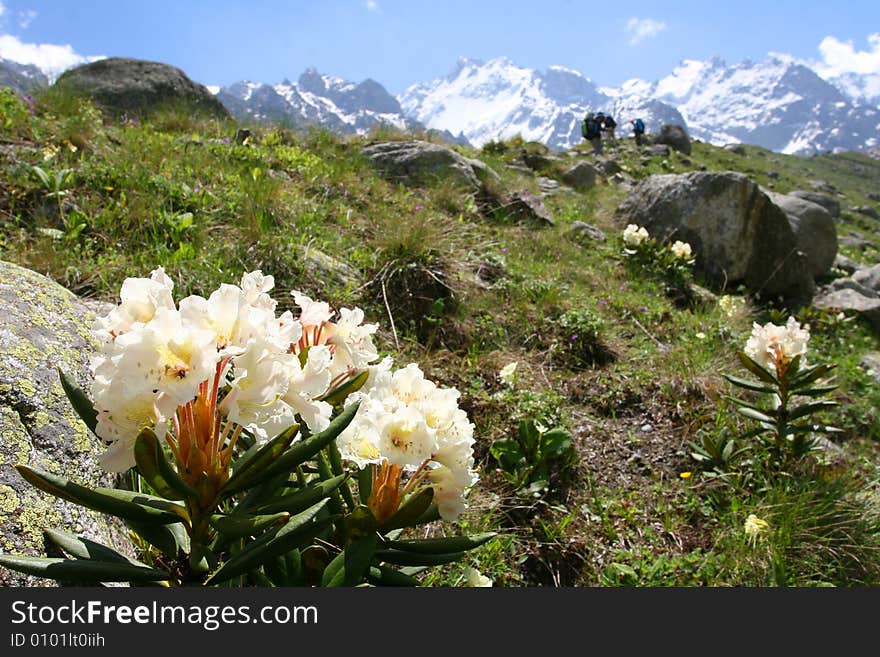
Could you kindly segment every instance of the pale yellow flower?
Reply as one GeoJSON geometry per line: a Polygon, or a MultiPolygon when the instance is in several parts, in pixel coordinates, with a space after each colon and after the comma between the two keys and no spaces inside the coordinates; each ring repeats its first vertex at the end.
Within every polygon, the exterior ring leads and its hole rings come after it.
{"type": "Polygon", "coordinates": [[[503,367],[499,373],[499,378],[503,384],[509,387],[513,387],[515,380],[515,372],[519,363],[515,361],[503,367]]]}
{"type": "Polygon", "coordinates": [[[762,535],[768,531],[769,527],[769,523],[765,520],[759,518],[754,514],[749,514],[744,525],[744,531],[749,542],[754,546],[762,535]]]}
{"type": "Polygon", "coordinates": [[[493,587],[493,580],[485,576],[478,570],[471,567],[467,567],[464,574],[465,574],[466,584],[469,587],[493,587]]]}

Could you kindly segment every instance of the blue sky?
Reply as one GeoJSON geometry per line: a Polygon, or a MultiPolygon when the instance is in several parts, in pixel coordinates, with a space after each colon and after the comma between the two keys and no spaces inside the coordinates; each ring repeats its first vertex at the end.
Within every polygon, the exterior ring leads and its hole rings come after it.
{"type": "Polygon", "coordinates": [[[127,56],[166,62],[179,67],[199,83],[224,85],[243,79],[274,83],[286,78],[294,80],[310,65],[322,72],[358,82],[370,76],[396,95],[411,84],[448,74],[460,56],[485,59],[505,55],[520,66],[542,69],[554,64],[576,69],[602,86],[614,86],[634,76],[653,81],[671,72],[681,59],[704,59],[717,55],[731,63],[762,59],[770,52],[785,53],[832,72],[880,73],[880,2],[861,0],[834,3],[775,0],[724,2],[612,2],[569,0],[284,0],[139,0],[0,0],[0,55],[56,69],[96,56],[127,56]]]}

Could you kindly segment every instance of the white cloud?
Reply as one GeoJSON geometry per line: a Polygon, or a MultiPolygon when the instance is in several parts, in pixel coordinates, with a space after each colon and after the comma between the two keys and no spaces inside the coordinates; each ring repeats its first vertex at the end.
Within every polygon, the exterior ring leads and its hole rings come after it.
{"type": "Polygon", "coordinates": [[[379,11],[379,3],[375,0],[366,0],[365,5],[368,11],[374,12],[379,11]]]}
{"type": "Polygon", "coordinates": [[[867,36],[868,50],[857,50],[852,41],[841,41],[832,36],[825,37],[818,46],[822,61],[817,63],[817,71],[824,77],[834,77],[848,73],[867,74],[880,73],[880,33],[875,33],[867,36]]]}
{"type": "Polygon", "coordinates": [[[654,37],[666,29],[667,25],[664,21],[648,18],[642,19],[633,17],[627,22],[626,31],[630,36],[629,41],[630,45],[635,45],[648,38],[654,37]]]}
{"type": "Polygon", "coordinates": [[[32,64],[36,66],[53,79],[66,69],[81,64],[101,59],[105,56],[86,56],[76,53],[70,45],[42,44],[25,43],[14,35],[2,34],[0,38],[0,58],[6,59],[23,64],[32,64]]]}
{"type": "Polygon", "coordinates": [[[38,14],[35,10],[30,9],[26,10],[17,12],[18,23],[21,29],[27,29],[33,20],[37,18],[38,14]]]}

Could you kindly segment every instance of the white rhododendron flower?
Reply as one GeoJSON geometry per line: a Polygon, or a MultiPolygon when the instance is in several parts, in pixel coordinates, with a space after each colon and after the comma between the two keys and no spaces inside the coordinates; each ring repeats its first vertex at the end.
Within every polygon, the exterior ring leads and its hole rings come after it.
{"type": "Polygon", "coordinates": [[[629,224],[623,232],[623,239],[626,246],[630,248],[636,248],[646,241],[650,237],[646,229],[635,224],[629,224]]]}
{"type": "Polygon", "coordinates": [[[126,278],[122,285],[120,295],[121,303],[106,316],[96,320],[93,330],[101,343],[113,340],[117,336],[129,330],[136,325],[143,325],[152,319],[159,308],[174,309],[172,293],[174,284],[165,273],[164,268],[160,267],[151,272],[150,278],[126,278]]]}
{"type": "Polygon", "coordinates": [[[422,479],[434,489],[434,499],[442,518],[454,521],[466,507],[466,492],[478,479],[474,469],[473,446],[473,427],[464,411],[458,407],[459,392],[452,388],[440,388],[426,378],[417,365],[411,364],[392,372],[390,360],[386,360],[371,369],[370,377],[361,391],[350,396],[346,403],[361,402],[358,411],[351,423],[339,436],[337,443],[342,457],[363,467],[369,464],[395,466],[422,479]]]}
{"type": "Polygon", "coordinates": [[[719,306],[722,311],[729,319],[734,317],[745,309],[745,302],[740,298],[729,295],[722,295],[718,301],[719,306]]]}
{"type": "Polygon", "coordinates": [[[478,570],[472,567],[466,567],[464,574],[467,587],[493,587],[493,581],[490,577],[485,576],[478,570]]]}
{"type": "Polygon", "coordinates": [[[779,326],[769,323],[762,326],[754,322],[752,333],[744,349],[746,355],[766,369],[776,371],[777,362],[788,362],[796,356],[804,356],[807,351],[807,343],[810,337],[809,325],[801,326],[794,317],[790,317],[785,326],[779,326]]]}
{"type": "Polygon", "coordinates": [[[692,256],[692,252],[690,244],[677,240],[670,248],[675,257],[682,260],[689,260],[692,256]]]}

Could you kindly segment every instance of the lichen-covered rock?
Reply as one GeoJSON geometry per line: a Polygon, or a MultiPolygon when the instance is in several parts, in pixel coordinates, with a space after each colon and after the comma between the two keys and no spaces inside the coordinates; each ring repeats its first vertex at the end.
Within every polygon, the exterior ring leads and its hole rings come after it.
{"type": "MultiPolygon", "coordinates": [[[[65,476],[88,486],[114,486],[113,478],[99,467],[95,457],[101,450],[99,440],[92,435],[73,410],[62,389],[56,367],[64,368],[87,391],[90,384],[88,361],[96,347],[88,329],[95,315],[70,292],[39,274],[0,260],[0,302],[4,310],[0,317],[0,550],[9,553],[45,556],[43,530],[48,527],[73,531],[110,546],[126,545],[117,524],[104,516],[56,498],[35,488],[21,478],[13,466],[25,464],[65,476]]],[[[0,567],[0,586],[52,586],[52,581],[25,576],[0,567]]]]}
{"type": "Polygon", "coordinates": [[[840,217],[840,205],[839,201],[829,195],[824,193],[806,190],[794,190],[788,195],[797,197],[824,207],[829,213],[834,220],[840,217]]]}
{"type": "Polygon", "coordinates": [[[521,190],[511,194],[504,207],[505,214],[514,221],[541,226],[551,226],[555,225],[554,219],[541,199],[527,190],[521,190]]]}
{"type": "Polygon", "coordinates": [[[569,169],[563,174],[562,178],[565,183],[576,190],[581,191],[586,191],[590,189],[595,185],[599,173],[596,167],[587,162],[580,162],[569,169]]]}

